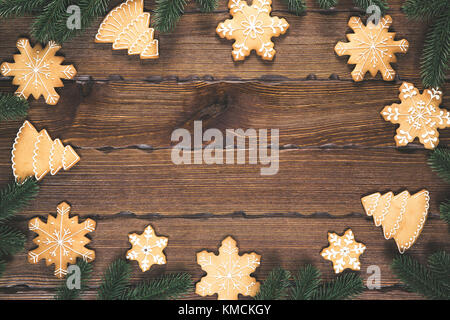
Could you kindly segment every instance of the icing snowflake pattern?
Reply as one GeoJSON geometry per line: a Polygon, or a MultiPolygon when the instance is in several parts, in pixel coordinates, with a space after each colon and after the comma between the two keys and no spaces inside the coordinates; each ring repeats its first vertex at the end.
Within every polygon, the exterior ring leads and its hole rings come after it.
{"type": "Polygon", "coordinates": [[[70,206],[64,202],[58,205],[56,218],[49,214],[46,224],[38,218],[31,219],[29,223],[29,230],[36,232],[39,235],[32,241],[39,247],[29,252],[28,257],[29,263],[36,264],[42,259],[46,260],[47,265],[55,264],[55,276],[62,279],[67,273],[67,265],[76,263],[76,258],[80,257],[89,262],[95,259],[95,252],[84,247],[91,241],[84,236],[90,232],[94,231],[96,227],[96,222],[90,219],[86,219],[83,223],[78,223],[78,215],[69,219],[70,206]]]}
{"type": "Polygon", "coordinates": [[[338,42],[335,47],[335,51],[339,56],[346,55],[351,55],[347,63],[356,65],[351,74],[354,81],[362,81],[367,71],[374,77],[380,70],[383,80],[388,81],[393,81],[396,73],[389,63],[396,63],[396,58],[395,53],[407,53],[409,46],[408,40],[404,39],[398,41],[394,41],[395,33],[387,31],[392,23],[392,18],[387,15],[382,17],[377,25],[370,21],[365,27],[360,17],[351,17],[347,25],[355,32],[347,35],[349,42],[338,42]]]}
{"type": "Polygon", "coordinates": [[[157,237],[152,227],[149,224],[141,235],[135,234],[129,234],[129,240],[133,247],[127,252],[126,258],[130,260],[134,260],[138,261],[140,268],[144,272],[150,269],[152,265],[157,264],[161,265],[166,263],[166,258],[163,252],[168,243],[168,238],[164,237],[157,237]]]}
{"type": "Polygon", "coordinates": [[[236,245],[236,241],[231,237],[228,237],[222,241],[218,256],[211,252],[204,251],[197,253],[197,261],[203,270],[208,274],[200,280],[196,285],[196,293],[202,296],[212,295],[218,293],[218,300],[238,300],[238,293],[247,296],[255,296],[259,289],[260,284],[254,278],[250,276],[260,264],[260,256],[254,253],[246,254],[239,256],[239,250],[236,245]]]}
{"type": "Polygon", "coordinates": [[[340,273],[345,269],[349,268],[353,270],[360,270],[359,256],[365,251],[366,247],[362,244],[355,241],[353,232],[349,228],[342,237],[334,233],[328,233],[328,239],[330,246],[322,250],[321,255],[324,259],[329,260],[333,262],[333,267],[336,273],[340,273]]]}
{"type": "Polygon", "coordinates": [[[15,63],[3,63],[0,68],[2,76],[14,76],[13,84],[19,86],[16,92],[17,95],[26,99],[31,95],[36,99],[43,95],[47,104],[52,105],[56,105],[60,97],[54,87],[63,87],[63,83],[60,79],[73,79],[77,72],[72,65],[61,65],[64,59],[63,57],[55,56],[56,53],[61,47],[51,40],[43,50],[39,43],[33,49],[28,39],[23,38],[18,40],[16,45],[20,53],[14,56],[15,63]]]}
{"type": "Polygon", "coordinates": [[[395,140],[397,146],[404,146],[411,142],[417,137],[426,149],[433,149],[439,144],[439,133],[437,129],[443,129],[450,126],[450,114],[447,110],[438,108],[442,100],[442,92],[438,89],[433,88],[424,90],[422,94],[410,83],[404,82],[399,89],[401,104],[393,104],[384,108],[381,112],[381,114],[385,120],[400,125],[396,132],[395,140]]]}
{"type": "Polygon", "coordinates": [[[272,0],[254,0],[251,6],[248,6],[247,2],[242,0],[230,0],[228,6],[231,14],[233,18],[220,23],[216,29],[217,34],[221,37],[229,40],[234,39],[232,55],[235,61],[243,60],[254,50],[265,60],[272,60],[276,52],[273,48],[274,44],[271,40],[271,38],[285,33],[290,26],[285,19],[270,16],[272,0]]]}

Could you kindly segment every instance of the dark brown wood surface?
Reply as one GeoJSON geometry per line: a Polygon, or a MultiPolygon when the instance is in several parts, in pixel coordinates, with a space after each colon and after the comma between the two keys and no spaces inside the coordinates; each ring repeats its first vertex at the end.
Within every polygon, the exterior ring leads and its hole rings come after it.
{"type": "MultiPolygon", "coordinates": [[[[273,62],[264,62],[254,53],[242,63],[232,63],[231,42],[219,38],[214,30],[217,23],[227,18],[226,1],[220,1],[220,8],[211,14],[202,14],[190,3],[173,34],[157,35],[160,42],[160,59],[146,62],[92,41],[101,18],[84,34],[65,44],[60,53],[79,70],[76,80],[65,83],[58,106],[47,106],[42,100],[32,101],[28,119],[39,129],[46,128],[54,138],[58,137],[75,148],[83,159],[70,171],[47,177],[42,181],[39,196],[14,220],[14,224],[28,235],[26,250],[32,248],[33,233],[26,230],[29,218],[55,213],[57,205],[64,200],[71,204],[73,214],[93,218],[99,223],[89,246],[97,251],[93,276],[84,298],[93,299],[103,271],[116,257],[123,257],[129,247],[127,233],[142,231],[150,222],[158,233],[170,237],[166,252],[168,264],[143,274],[133,262],[133,281],[170,272],[188,271],[197,281],[203,274],[195,259],[195,253],[203,249],[216,250],[224,236],[231,235],[237,240],[242,252],[255,251],[262,255],[262,264],[255,274],[262,281],[273,267],[280,265],[294,272],[305,263],[312,263],[321,269],[325,279],[333,279],[331,264],[320,257],[319,251],[327,245],[327,231],[342,233],[346,228],[352,228],[358,240],[366,244],[367,250],[362,257],[361,277],[367,279],[367,266],[376,265],[381,269],[382,290],[365,290],[360,299],[416,299],[422,297],[405,291],[388,267],[397,253],[394,241],[385,241],[381,231],[364,214],[360,201],[361,196],[376,192],[429,189],[431,196],[430,214],[422,235],[409,253],[423,262],[430,253],[439,249],[450,250],[449,228],[439,217],[439,203],[446,199],[450,189],[427,165],[428,152],[417,142],[398,150],[394,143],[395,125],[384,121],[379,113],[384,106],[398,101],[398,88],[402,81],[410,81],[420,88],[420,58],[427,25],[409,21],[400,10],[402,1],[390,1],[393,29],[399,39],[406,38],[410,44],[409,52],[398,57],[396,82],[383,82],[380,76],[355,84],[351,79],[347,57],[337,57],[333,50],[336,42],[345,38],[348,17],[358,13],[350,1],[343,1],[332,11],[320,10],[314,1],[307,1],[309,9],[306,15],[298,17],[288,13],[284,3],[274,0],[274,15],[285,17],[291,25],[288,33],[274,40],[277,56],[273,62]],[[260,176],[261,165],[174,165],[171,161],[171,132],[177,128],[192,129],[194,120],[203,120],[203,129],[279,128],[281,149],[278,175],[260,176]]],[[[60,282],[43,262],[38,265],[27,264],[26,251],[11,258],[4,276],[0,280],[0,299],[50,299],[60,282]]],[[[28,36],[32,18],[0,21],[0,61],[12,61],[17,37],[28,36]]],[[[0,186],[12,181],[10,157],[11,146],[21,121],[0,123],[0,186]]],[[[14,92],[10,78],[0,78],[0,91],[14,92]]],[[[442,144],[450,143],[450,130],[439,130],[442,144]]],[[[156,7],[153,1],[144,1],[149,12],[156,7]]],[[[449,107],[450,97],[444,96],[443,106],[449,107]]],[[[447,80],[443,90],[448,93],[450,84],[447,80]]],[[[110,1],[112,7],[121,1],[110,1]]],[[[188,298],[200,298],[192,293],[188,298]]]]}

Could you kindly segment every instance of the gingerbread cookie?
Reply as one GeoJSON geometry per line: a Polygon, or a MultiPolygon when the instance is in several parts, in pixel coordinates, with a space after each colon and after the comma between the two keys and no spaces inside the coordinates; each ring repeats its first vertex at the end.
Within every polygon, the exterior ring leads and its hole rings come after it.
{"type": "Polygon", "coordinates": [[[394,40],[395,36],[394,32],[388,32],[389,28],[392,23],[392,19],[388,14],[380,19],[379,23],[376,26],[371,20],[365,27],[360,17],[351,17],[347,25],[355,32],[347,35],[348,43],[338,42],[335,47],[335,51],[339,56],[346,55],[351,55],[347,64],[357,64],[351,74],[354,81],[362,81],[368,71],[374,77],[379,72],[381,73],[383,80],[389,81],[393,81],[396,73],[389,63],[396,63],[396,57],[395,53],[406,53],[410,44],[404,39],[397,41],[394,40]]]}
{"type": "Polygon", "coordinates": [[[362,198],[361,202],[368,216],[373,216],[375,222],[375,213],[382,212],[378,217],[380,222],[377,226],[382,225],[385,239],[389,239],[393,238],[396,242],[399,252],[403,253],[413,245],[418,238],[423,228],[427,215],[429,207],[429,192],[425,189],[411,196],[408,191],[404,191],[396,196],[390,196],[388,201],[383,202],[380,200],[388,194],[393,195],[392,191],[382,196],[380,193],[375,193],[362,198]]]}
{"type": "Polygon", "coordinates": [[[401,104],[393,104],[385,107],[381,112],[381,114],[385,120],[400,125],[394,138],[397,146],[404,146],[411,142],[417,137],[426,149],[433,149],[439,144],[439,133],[437,129],[442,129],[450,127],[450,115],[449,111],[439,108],[442,98],[442,92],[434,88],[424,90],[422,94],[411,83],[403,82],[399,89],[401,104]]]}
{"type": "Polygon", "coordinates": [[[83,223],[78,223],[78,216],[69,217],[70,207],[67,203],[63,202],[57,206],[57,214],[56,218],[49,214],[46,224],[38,218],[31,219],[29,223],[29,230],[33,231],[39,235],[32,240],[39,247],[29,252],[28,257],[29,262],[36,265],[40,260],[45,259],[47,265],[55,264],[55,275],[59,278],[63,278],[67,273],[67,265],[76,263],[76,258],[80,257],[89,262],[95,260],[95,252],[84,247],[91,241],[85,235],[90,232],[94,231],[96,227],[96,222],[90,219],[86,219],[83,223]]]}
{"type": "Polygon", "coordinates": [[[129,55],[135,55],[139,54],[141,59],[154,59],[159,57],[158,48],[158,40],[154,39],[154,29],[149,27],[150,23],[150,14],[143,11],[144,7],[143,0],[129,0],[114,9],[106,16],[101,25],[95,38],[95,42],[100,43],[112,43],[113,50],[120,50],[127,49],[129,55]]]}
{"type": "Polygon", "coordinates": [[[328,233],[328,239],[330,246],[322,250],[321,255],[324,259],[332,261],[335,273],[339,273],[348,268],[354,270],[360,270],[359,256],[365,251],[366,247],[362,244],[355,241],[353,233],[351,229],[348,229],[343,236],[339,236],[335,233],[328,233]]]}
{"type": "Polygon", "coordinates": [[[197,253],[197,262],[207,274],[196,285],[196,293],[201,296],[213,295],[217,292],[219,300],[238,300],[238,294],[254,297],[259,290],[260,285],[250,274],[254,272],[259,265],[261,256],[255,253],[245,254],[239,257],[239,250],[233,237],[228,237],[222,241],[222,245],[219,249],[219,256],[211,252],[204,251],[197,253]]]}
{"type": "Polygon", "coordinates": [[[163,252],[168,243],[168,238],[164,237],[157,237],[151,225],[148,225],[144,231],[141,235],[134,233],[129,235],[129,240],[133,247],[127,252],[126,258],[130,260],[134,260],[138,261],[140,269],[144,272],[150,269],[153,264],[160,264],[158,265],[166,264],[166,258],[163,252]]]}
{"type": "Polygon", "coordinates": [[[61,169],[68,170],[78,162],[80,158],[71,146],[64,147],[59,138],[53,141],[45,129],[39,132],[34,127],[29,121],[25,121],[16,136],[12,151],[12,165],[13,173],[17,183],[21,183],[28,177],[34,176],[39,182],[49,171],[53,176],[61,169]]]}
{"type": "Polygon", "coordinates": [[[230,0],[228,4],[232,18],[220,23],[216,29],[217,34],[221,37],[229,40],[234,39],[232,55],[235,61],[244,60],[253,50],[265,60],[272,60],[276,52],[273,48],[274,44],[271,40],[272,37],[277,37],[286,32],[289,26],[286,20],[270,16],[272,0],[254,0],[250,7],[245,0],[230,0]]]}
{"type": "Polygon", "coordinates": [[[60,98],[55,88],[64,86],[61,79],[73,79],[77,72],[72,65],[61,65],[65,58],[59,56],[54,56],[61,47],[51,40],[44,50],[40,44],[32,48],[28,39],[22,38],[17,41],[17,47],[21,53],[14,55],[14,59],[15,63],[3,63],[0,68],[2,76],[14,76],[13,84],[19,86],[16,92],[17,95],[26,99],[31,95],[36,99],[43,95],[47,104],[52,105],[56,105],[60,98]]]}

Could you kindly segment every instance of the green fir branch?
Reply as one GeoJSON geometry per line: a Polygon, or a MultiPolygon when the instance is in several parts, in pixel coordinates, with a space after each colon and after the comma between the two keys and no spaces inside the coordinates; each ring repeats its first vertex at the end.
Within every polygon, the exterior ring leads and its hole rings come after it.
{"type": "Polygon", "coordinates": [[[36,10],[38,10],[42,7],[46,5],[49,0],[33,0],[35,1],[29,0],[0,0],[0,18],[7,18],[15,16],[21,16],[29,14],[36,10]]]}
{"type": "Polygon", "coordinates": [[[391,266],[392,270],[401,281],[409,290],[422,295],[430,299],[450,299],[450,289],[441,283],[437,277],[427,268],[414,259],[408,256],[400,256],[395,258],[391,266]]]}
{"type": "Polygon", "coordinates": [[[321,282],[321,274],[319,269],[311,265],[307,265],[298,271],[297,275],[294,280],[294,286],[291,292],[291,299],[296,300],[311,300],[314,294],[320,286],[321,282]]]}
{"type": "Polygon", "coordinates": [[[175,28],[177,23],[181,16],[184,12],[184,8],[186,4],[186,0],[156,0],[157,6],[156,8],[153,21],[154,27],[158,32],[165,33],[172,32],[175,28]]]}
{"type": "Polygon", "coordinates": [[[91,264],[87,262],[82,259],[78,259],[76,264],[80,269],[80,289],[69,289],[67,285],[67,280],[71,275],[67,275],[58,289],[55,295],[55,300],[74,300],[80,297],[80,295],[88,288],[87,283],[89,279],[93,269],[91,264]]]}
{"type": "Polygon", "coordinates": [[[207,13],[214,11],[218,6],[218,0],[196,0],[196,2],[202,12],[207,13]]]}
{"type": "Polygon", "coordinates": [[[441,203],[440,206],[440,213],[441,219],[443,219],[446,223],[450,225],[450,200],[446,200],[446,201],[441,203]]]}
{"type": "Polygon", "coordinates": [[[450,150],[446,148],[438,147],[431,152],[429,156],[428,163],[432,170],[436,172],[438,176],[450,184],[450,150]]]}
{"type": "Polygon", "coordinates": [[[165,275],[158,279],[143,281],[133,287],[129,287],[122,298],[125,300],[164,300],[177,299],[186,295],[193,289],[193,282],[190,275],[187,273],[177,273],[175,274],[171,274],[165,275]]]}
{"type": "Polygon", "coordinates": [[[289,12],[290,12],[298,16],[304,13],[306,9],[306,4],[304,0],[282,0],[287,4],[288,8],[289,12]]]}
{"type": "Polygon", "coordinates": [[[329,9],[336,6],[338,4],[338,0],[317,0],[318,3],[320,8],[325,9],[329,9]]]}
{"type": "Polygon", "coordinates": [[[446,8],[449,4],[447,0],[407,0],[402,7],[402,9],[407,16],[412,19],[423,20],[427,19],[428,20],[432,19],[440,15],[446,8]]]}
{"type": "Polygon", "coordinates": [[[33,23],[31,33],[34,38],[38,41],[42,43],[46,43],[52,40],[58,43],[62,43],[57,35],[60,28],[60,23],[65,23],[66,11],[71,2],[70,0],[53,0],[45,6],[43,10],[33,23]]]}
{"type": "Polygon", "coordinates": [[[0,255],[12,255],[19,252],[23,250],[26,239],[24,234],[18,230],[7,225],[0,225],[0,255]]]}
{"type": "Polygon", "coordinates": [[[433,276],[437,281],[447,288],[447,292],[450,292],[450,254],[444,251],[440,251],[431,255],[428,259],[428,265],[433,276]]]}
{"type": "Polygon", "coordinates": [[[450,5],[445,13],[435,18],[430,28],[427,33],[421,60],[421,76],[424,87],[430,87],[437,88],[442,86],[445,80],[446,73],[448,69],[448,64],[450,57],[450,5]]]}
{"type": "Polygon", "coordinates": [[[290,276],[290,272],[279,267],[271,271],[265,281],[261,284],[260,289],[258,293],[255,297],[256,300],[281,300],[285,298],[287,294],[287,289],[290,285],[289,280],[290,276]]]}
{"type": "Polygon", "coordinates": [[[0,260],[0,278],[1,278],[5,270],[6,266],[6,262],[2,260],[0,260]]]}
{"type": "Polygon", "coordinates": [[[28,111],[29,105],[27,100],[23,98],[10,94],[0,94],[0,121],[11,120],[16,120],[22,118],[26,116],[28,111]]]}
{"type": "Polygon", "coordinates": [[[98,291],[98,300],[120,300],[124,295],[127,289],[129,283],[129,279],[131,275],[131,269],[129,264],[125,260],[119,259],[111,263],[106,271],[103,276],[101,285],[98,291]]]}
{"type": "Polygon", "coordinates": [[[346,273],[339,276],[333,280],[327,283],[322,284],[314,293],[311,298],[313,300],[338,300],[349,299],[356,296],[363,292],[364,288],[364,283],[360,276],[354,273],[346,273]]]}
{"type": "Polygon", "coordinates": [[[23,184],[18,184],[14,182],[10,183],[7,187],[0,191],[0,223],[8,219],[13,216],[25,207],[31,200],[35,198],[39,190],[39,187],[35,179],[31,178],[25,180],[23,184]]]}

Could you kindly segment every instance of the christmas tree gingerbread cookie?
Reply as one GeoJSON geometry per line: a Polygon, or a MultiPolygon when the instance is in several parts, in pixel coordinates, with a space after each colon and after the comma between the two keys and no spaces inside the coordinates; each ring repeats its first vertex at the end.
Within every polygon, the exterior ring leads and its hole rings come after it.
{"type": "Polygon", "coordinates": [[[25,38],[22,38],[17,41],[17,47],[20,53],[13,56],[15,63],[3,63],[0,67],[1,74],[4,76],[14,76],[13,84],[19,86],[16,92],[17,95],[26,99],[31,95],[37,100],[41,95],[45,97],[45,102],[50,105],[56,105],[60,98],[55,88],[64,86],[61,79],[73,79],[77,72],[72,65],[61,65],[64,60],[63,57],[55,55],[61,47],[51,40],[44,49],[37,43],[35,47],[31,47],[29,40],[25,38]]]}
{"type": "Polygon", "coordinates": [[[69,217],[70,207],[67,203],[63,202],[57,206],[57,216],[55,217],[49,214],[46,223],[38,218],[31,219],[29,223],[29,229],[39,235],[32,240],[38,247],[28,253],[28,259],[30,263],[37,264],[40,260],[45,259],[47,265],[55,264],[55,276],[62,279],[67,273],[68,264],[75,264],[78,256],[89,262],[95,260],[95,252],[84,247],[91,241],[85,235],[95,230],[96,226],[96,222],[91,219],[87,219],[82,223],[78,223],[78,216],[69,217]]]}
{"type": "Polygon", "coordinates": [[[359,257],[365,251],[366,247],[361,243],[356,242],[352,230],[348,229],[343,236],[340,236],[335,233],[328,233],[328,240],[330,245],[322,250],[321,255],[324,259],[332,261],[335,273],[339,273],[348,268],[354,270],[360,270],[360,266],[359,257]]]}
{"type": "Polygon", "coordinates": [[[408,249],[416,242],[423,228],[427,215],[429,207],[429,192],[426,190],[422,190],[413,195],[406,190],[394,197],[391,191],[383,195],[376,193],[366,196],[361,199],[362,204],[366,213],[379,221],[378,226],[382,226],[385,239],[394,239],[397,245],[399,252],[403,254],[408,249]],[[381,201],[383,198],[388,200],[381,201]]]}
{"type": "Polygon", "coordinates": [[[143,272],[144,272],[150,269],[152,265],[157,264],[161,265],[166,263],[166,258],[163,252],[168,243],[168,238],[164,237],[158,237],[155,233],[151,225],[150,225],[145,228],[144,232],[140,235],[135,233],[129,235],[129,240],[133,247],[127,252],[126,258],[130,260],[134,260],[138,261],[139,266],[143,272]]]}
{"type": "Polygon", "coordinates": [[[239,250],[233,237],[228,237],[222,241],[222,245],[219,249],[219,256],[211,252],[204,251],[197,253],[197,262],[207,274],[197,283],[195,292],[201,296],[213,295],[217,292],[219,300],[238,300],[238,294],[254,297],[259,290],[260,285],[250,274],[254,272],[259,265],[261,256],[254,253],[239,255],[239,250]]]}
{"type": "Polygon", "coordinates": [[[221,37],[229,40],[234,39],[235,41],[233,45],[232,57],[236,61],[244,60],[253,50],[265,60],[272,60],[276,52],[274,49],[274,44],[271,40],[272,37],[277,37],[286,32],[289,27],[289,25],[285,19],[270,16],[272,0],[254,0],[250,7],[245,0],[229,0],[228,7],[233,18],[220,23],[216,29],[217,34],[221,37]]]}
{"type": "Polygon", "coordinates": [[[417,137],[426,149],[434,149],[439,143],[439,133],[437,129],[442,129],[450,127],[450,112],[444,109],[440,109],[439,106],[442,101],[442,91],[433,88],[424,90],[422,94],[410,83],[404,82],[399,89],[400,93],[399,96],[401,103],[387,106],[380,112],[385,120],[399,125],[394,138],[397,146],[405,146],[417,137]]]}
{"type": "Polygon", "coordinates": [[[128,0],[111,11],[105,18],[100,26],[97,34],[95,38],[95,42],[100,43],[112,43],[113,50],[120,50],[127,49],[129,55],[135,55],[139,54],[141,59],[154,59],[159,57],[158,46],[158,40],[154,39],[154,29],[149,27],[150,23],[150,14],[144,11],[144,5],[143,0],[128,0]]]}
{"type": "Polygon", "coordinates": [[[376,25],[371,21],[365,26],[359,17],[351,17],[347,25],[355,32],[347,35],[348,42],[338,42],[335,47],[335,51],[339,56],[346,55],[351,55],[347,63],[356,65],[351,74],[354,81],[362,81],[366,73],[369,71],[373,78],[379,71],[384,81],[393,81],[396,73],[390,64],[397,61],[395,53],[406,53],[409,47],[408,41],[404,39],[397,41],[394,40],[395,36],[394,32],[388,32],[389,28],[392,23],[392,19],[388,14],[380,19],[379,23],[376,25]]]}
{"type": "Polygon", "coordinates": [[[69,170],[81,159],[71,146],[64,146],[59,139],[52,140],[48,133],[45,129],[39,132],[34,127],[29,121],[25,121],[18,132],[13,146],[11,159],[13,172],[16,182],[21,183],[27,178],[33,176],[39,181],[48,173],[55,175],[60,169],[69,170]]]}

